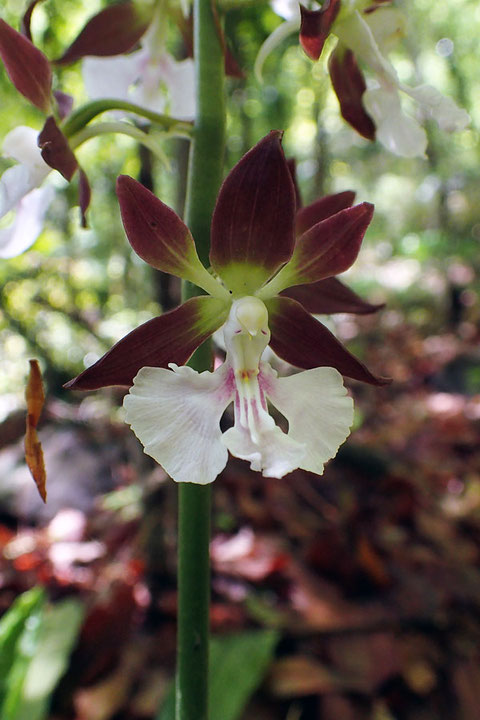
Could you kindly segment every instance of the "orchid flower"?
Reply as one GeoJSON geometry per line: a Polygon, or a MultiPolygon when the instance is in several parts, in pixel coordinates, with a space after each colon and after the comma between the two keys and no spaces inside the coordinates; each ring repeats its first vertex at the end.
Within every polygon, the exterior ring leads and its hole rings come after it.
{"type": "Polygon", "coordinates": [[[16,214],[8,226],[0,228],[0,258],[9,258],[19,255],[33,244],[42,230],[45,214],[53,196],[53,190],[50,186],[40,187],[51,169],[44,161],[37,143],[38,132],[32,128],[19,125],[5,136],[3,144],[3,154],[17,161],[15,165],[7,169],[0,178],[0,219],[12,211],[16,214]]]}
{"type": "Polygon", "coordinates": [[[405,16],[397,9],[385,6],[382,0],[359,0],[327,0],[319,10],[308,10],[290,0],[274,0],[273,9],[287,19],[265,42],[258,55],[256,63],[257,77],[261,78],[261,68],[267,56],[286,34],[300,27],[300,42],[307,55],[316,61],[320,58],[327,36],[334,33],[338,41],[329,58],[329,69],[332,85],[338,97],[342,116],[363,136],[370,140],[377,139],[394,154],[406,157],[424,156],[427,145],[426,133],[416,119],[404,113],[401,102],[401,92],[411,97],[425,113],[435,119],[442,130],[452,132],[464,129],[470,121],[469,114],[430,85],[422,85],[411,88],[400,81],[395,69],[388,58],[388,52],[396,40],[405,34],[405,16]],[[369,69],[372,76],[368,89],[357,59],[369,69]]]}
{"type": "Polygon", "coordinates": [[[295,238],[295,189],[281,146],[281,133],[273,131],[248,152],[227,176],[219,192],[211,224],[210,273],[199,260],[191,233],[178,216],[138,182],[126,176],[119,177],[117,189],[124,226],[132,248],[151,266],[176,275],[201,287],[208,295],[193,297],[177,308],[138,327],[121,340],[97,362],[66,385],[70,388],[88,390],[116,384],[131,386],[125,399],[126,419],[150,456],[154,457],[177,482],[211,483],[226,465],[229,452],[250,462],[252,469],[277,478],[299,467],[319,473],[348,435],[353,416],[352,402],[343,386],[341,375],[378,385],[389,381],[375,376],[296,300],[288,295],[290,286],[316,283],[346,270],[355,260],[374,209],[368,202],[344,209],[315,224],[295,238]],[[226,351],[225,362],[213,372],[197,373],[184,365],[197,347],[223,325],[226,351]],[[305,371],[282,379],[261,357],[268,344],[285,361],[305,371]],[[222,434],[219,421],[229,403],[234,402],[235,425],[222,434]],[[289,422],[288,434],[277,426],[268,411],[267,399],[289,422]]]}
{"type": "Polygon", "coordinates": [[[141,48],[129,54],[112,57],[86,57],[82,64],[83,81],[88,95],[93,99],[110,98],[129,101],[157,113],[167,112],[173,117],[183,120],[192,120],[195,116],[194,67],[192,58],[177,61],[165,50],[161,20],[157,15],[141,40],[141,48]]]}

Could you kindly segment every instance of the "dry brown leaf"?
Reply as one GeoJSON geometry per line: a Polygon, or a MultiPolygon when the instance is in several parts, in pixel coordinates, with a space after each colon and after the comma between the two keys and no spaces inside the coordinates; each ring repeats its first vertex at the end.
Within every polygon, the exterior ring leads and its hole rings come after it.
{"type": "Polygon", "coordinates": [[[25,395],[27,404],[27,410],[25,444],[25,459],[43,501],[46,502],[46,475],[43,452],[41,444],[37,434],[37,426],[45,400],[42,378],[40,368],[37,360],[31,358],[30,362],[30,372],[25,395]]]}
{"type": "Polygon", "coordinates": [[[365,684],[362,680],[351,675],[341,675],[312,657],[298,655],[279,659],[273,665],[269,674],[268,687],[271,693],[276,697],[286,698],[335,692],[339,690],[349,690],[361,692],[366,690],[365,684]]]}

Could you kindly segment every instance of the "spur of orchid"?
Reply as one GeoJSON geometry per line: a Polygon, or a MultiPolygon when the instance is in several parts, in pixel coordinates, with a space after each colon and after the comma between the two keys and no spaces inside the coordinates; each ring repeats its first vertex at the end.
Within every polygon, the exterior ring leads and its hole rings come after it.
{"type": "MultiPolygon", "coordinates": [[[[174,310],[148,321],[127,335],[93,365],[67,384],[70,389],[90,390],[111,385],[131,386],[124,400],[126,419],[146,450],[176,482],[211,483],[227,464],[228,453],[250,462],[252,469],[277,479],[299,467],[321,475],[325,462],[334,456],[349,433],[353,418],[353,403],[343,386],[342,375],[379,386],[389,381],[373,375],[305,307],[297,286],[308,284],[315,288],[318,299],[322,282],[348,269],[355,259],[374,210],[368,202],[349,207],[354,195],[331,196],[330,215],[324,202],[296,216],[295,188],[281,145],[281,132],[273,131],[248,152],[226,177],[218,196],[211,223],[210,272],[199,260],[191,232],[177,215],[137,181],[125,175],[118,179],[117,189],[123,222],[130,244],[137,254],[153,267],[188,280],[209,294],[193,297],[174,310]],[[222,325],[226,350],[225,361],[213,372],[198,372],[184,366],[194,351],[222,325]],[[304,371],[282,378],[262,357],[267,345],[284,360],[304,371]],[[222,433],[220,425],[222,414],[234,402],[234,426],[222,433]],[[267,400],[288,420],[288,432],[284,432],[270,415],[267,400]]],[[[332,285],[329,292],[348,292],[344,285],[332,285]]],[[[368,306],[357,303],[357,312],[369,311],[368,306]]]]}

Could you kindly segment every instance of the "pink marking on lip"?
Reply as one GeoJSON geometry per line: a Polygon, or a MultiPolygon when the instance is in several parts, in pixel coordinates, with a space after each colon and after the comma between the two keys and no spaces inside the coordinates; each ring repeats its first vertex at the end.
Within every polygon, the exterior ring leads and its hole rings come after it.
{"type": "Polygon", "coordinates": [[[261,331],[263,335],[267,335],[267,332],[266,331],[262,329],[261,331]]]}
{"type": "Polygon", "coordinates": [[[238,334],[241,333],[241,329],[234,331],[234,334],[238,334]]]}
{"type": "Polygon", "coordinates": [[[264,392],[263,391],[260,387],[260,396],[262,408],[266,411],[267,411],[267,404],[264,392]]]}
{"type": "Polygon", "coordinates": [[[270,377],[263,372],[260,364],[260,367],[258,377],[258,382],[262,397],[264,394],[268,396],[273,389],[273,385],[270,377]]]}
{"type": "Polygon", "coordinates": [[[255,399],[252,399],[251,404],[251,406],[255,421],[259,422],[258,421],[259,419],[259,415],[257,403],[255,399]]]}

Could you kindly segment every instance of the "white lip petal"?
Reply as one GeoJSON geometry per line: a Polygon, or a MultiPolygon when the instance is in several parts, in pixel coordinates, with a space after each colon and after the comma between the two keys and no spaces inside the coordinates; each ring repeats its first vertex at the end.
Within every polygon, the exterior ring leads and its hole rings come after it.
{"type": "Polygon", "coordinates": [[[17,126],[5,136],[2,146],[2,152],[5,156],[13,158],[16,161],[29,167],[34,174],[43,172],[46,175],[51,169],[42,158],[40,149],[37,143],[39,132],[33,128],[26,126],[17,126]]]}
{"type": "Polygon", "coordinates": [[[164,54],[160,62],[160,66],[162,73],[162,78],[168,88],[169,94],[169,111],[172,116],[184,120],[193,120],[195,117],[196,106],[195,97],[195,76],[194,61],[190,58],[180,61],[176,61],[173,57],[168,54],[164,54]]]}
{"type": "Polygon", "coordinates": [[[33,171],[26,165],[19,164],[7,169],[0,178],[0,218],[10,211],[16,208],[19,202],[42,182],[50,170],[47,165],[47,170],[41,173],[41,178],[38,172],[33,171]]]}
{"type": "Polygon", "coordinates": [[[409,95],[435,119],[441,130],[448,132],[453,132],[460,131],[466,128],[470,122],[470,115],[463,109],[459,108],[451,98],[445,96],[435,88],[429,85],[421,85],[413,88],[403,85],[401,87],[402,91],[409,95]]]}
{"type": "Polygon", "coordinates": [[[221,440],[220,419],[232,396],[227,380],[228,368],[224,365],[214,373],[206,372],[198,374],[190,368],[171,365],[172,369],[144,367],[139,371],[129,392],[124,401],[126,420],[144,446],[145,452],[156,460],[175,481],[205,484],[212,482],[226,465],[228,454],[221,440]]]}
{"type": "Polygon", "coordinates": [[[415,119],[408,116],[403,112],[396,88],[388,89],[384,88],[368,89],[363,95],[362,100],[364,107],[375,123],[376,129],[376,139],[394,154],[405,157],[425,157],[427,142],[427,137],[424,130],[415,119]]]}
{"type": "Polygon", "coordinates": [[[290,20],[295,19],[300,21],[300,8],[298,0],[272,0],[271,5],[274,12],[278,15],[282,17],[286,20],[290,20]]]}
{"type": "Polygon", "coordinates": [[[106,98],[112,98],[126,100],[130,99],[129,94],[129,88],[137,81],[148,58],[146,50],[140,50],[129,55],[103,58],[91,57],[85,58],[82,63],[82,76],[87,94],[91,99],[106,98]]]}
{"type": "Polygon", "coordinates": [[[0,228],[0,257],[5,259],[14,257],[19,255],[29,248],[35,241],[42,230],[47,209],[54,195],[54,189],[50,186],[35,189],[23,197],[18,205],[15,219],[9,227],[0,228]]]}
{"type": "Polygon", "coordinates": [[[237,424],[225,432],[222,437],[222,441],[233,456],[250,462],[252,471],[261,471],[265,477],[280,478],[299,467],[305,455],[305,442],[298,442],[278,428],[272,420],[271,427],[264,429],[258,442],[253,442],[251,434],[248,430],[237,424]]]}
{"type": "Polygon", "coordinates": [[[289,425],[288,435],[291,439],[305,444],[304,456],[298,467],[321,475],[327,461],[335,456],[339,447],[348,437],[353,420],[353,401],[347,394],[343,384],[342,376],[334,368],[322,367],[304,371],[288,377],[277,378],[272,374],[268,394],[272,404],[287,418],[289,425]]]}

